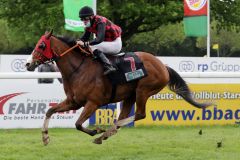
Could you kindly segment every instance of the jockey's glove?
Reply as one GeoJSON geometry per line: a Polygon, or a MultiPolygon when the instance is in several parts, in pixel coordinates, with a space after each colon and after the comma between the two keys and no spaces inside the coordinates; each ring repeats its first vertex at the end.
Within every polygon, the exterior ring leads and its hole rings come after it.
{"type": "Polygon", "coordinates": [[[75,42],[77,43],[77,44],[81,46],[85,46],[84,42],[81,40],[79,40],[75,42]]]}

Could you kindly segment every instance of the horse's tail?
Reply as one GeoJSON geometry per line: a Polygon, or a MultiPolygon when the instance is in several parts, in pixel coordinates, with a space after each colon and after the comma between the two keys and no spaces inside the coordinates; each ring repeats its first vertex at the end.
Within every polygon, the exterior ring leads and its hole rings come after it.
{"type": "Polygon", "coordinates": [[[169,89],[179,95],[185,100],[194,106],[198,108],[205,108],[212,105],[212,103],[200,103],[195,101],[190,90],[188,86],[181,76],[174,70],[171,68],[167,66],[167,69],[169,73],[170,78],[168,86],[169,86],[169,89]]]}

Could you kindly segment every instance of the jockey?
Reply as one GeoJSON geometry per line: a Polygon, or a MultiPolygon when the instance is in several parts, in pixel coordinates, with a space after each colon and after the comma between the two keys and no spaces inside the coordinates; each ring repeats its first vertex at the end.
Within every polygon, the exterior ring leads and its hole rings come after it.
{"type": "Polygon", "coordinates": [[[117,71],[116,70],[108,59],[105,54],[109,55],[113,55],[119,53],[122,47],[121,34],[121,28],[106,18],[102,16],[96,15],[94,15],[93,9],[87,6],[84,7],[79,10],[79,15],[80,19],[84,22],[85,27],[85,31],[79,41],[77,41],[77,44],[84,46],[88,46],[92,49],[94,56],[98,58],[103,65],[104,67],[104,75],[106,75],[110,73],[117,71]],[[96,38],[90,41],[89,40],[91,33],[94,33],[96,36],[96,38]]]}

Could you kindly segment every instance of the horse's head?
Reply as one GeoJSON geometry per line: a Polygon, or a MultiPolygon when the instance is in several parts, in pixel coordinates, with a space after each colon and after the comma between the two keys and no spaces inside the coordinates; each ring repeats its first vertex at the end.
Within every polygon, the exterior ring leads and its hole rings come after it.
{"type": "Polygon", "coordinates": [[[53,52],[51,48],[51,43],[50,39],[52,34],[52,29],[50,32],[46,32],[40,39],[36,45],[34,50],[32,51],[31,55],[27,60],[26,66],[28,71],[34,71],[36,67],[37,67],[41,64],[46,62],[52,59],[54,56],[53,52]]]}

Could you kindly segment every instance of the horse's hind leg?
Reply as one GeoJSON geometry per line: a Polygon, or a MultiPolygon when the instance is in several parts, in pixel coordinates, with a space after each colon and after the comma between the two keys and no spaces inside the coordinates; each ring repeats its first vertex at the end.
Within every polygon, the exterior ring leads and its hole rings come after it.
{"type": "Polygon", "coordinates": [[[134,93],[132,96],[127,99],[123,101],[122,108],[119,116],[118,121],[124,119],[128,117],[131,111],[132,107],[136,100],[136,96],[134,93]]]}
{"type": "Polygon", "coordinates": [[[146,104],[148,97],[145,93],[144,95],[144,92],[139,92],[141,93],[137,93],[136,102],[136,108],[135,117],[134,121],[141,120],[139,119],[144,119],[146,116],[146,104]]]}
{"type": "Polygon", "coordinates": [[[146,103],[148,99],[150,96],[155,94],[162,90],[164,87],[163,85],[162,87],[158,87],[158,88],[153,90],[145,89],[146,90],[142,89],[138,89],[136,93],[137,93],[136,98],[136,108],[135,117],[134,121],[140,120],[145,118],[146,116],[146,103]]]}
{"type": "MultiPolygon", "coordinates": [[[[135,102],[136,98],[136,95],[135,94],[133,95],[129,98],[123,101],[123,105],[119,116],[118,121],[122,120],[128,117],[131,111],[132,107],[135,102]]],[[[106,140],[107,139],[111,136],[117,133],[117,129],[118,129],[121,127],[119,126],[114,125],[99,137],[94,140],[93,142],[97,144],[102,144],[102,140],[106,140]]]]}
{"type": "Polygon", "coordinates": [[[75,104],[73,104],[67,100],[64,100],[64,101],[53,107],[49,108],[46,114],[46,116],[43,124],[42,131],[42,140],[45,146],[46,145],[50,142],[49,141],[48,128],[49,122],[52,115],[57,112],[63,112],[71,110],[75,110],[81,107],[82,106],[78,106],[75,104]]]}

